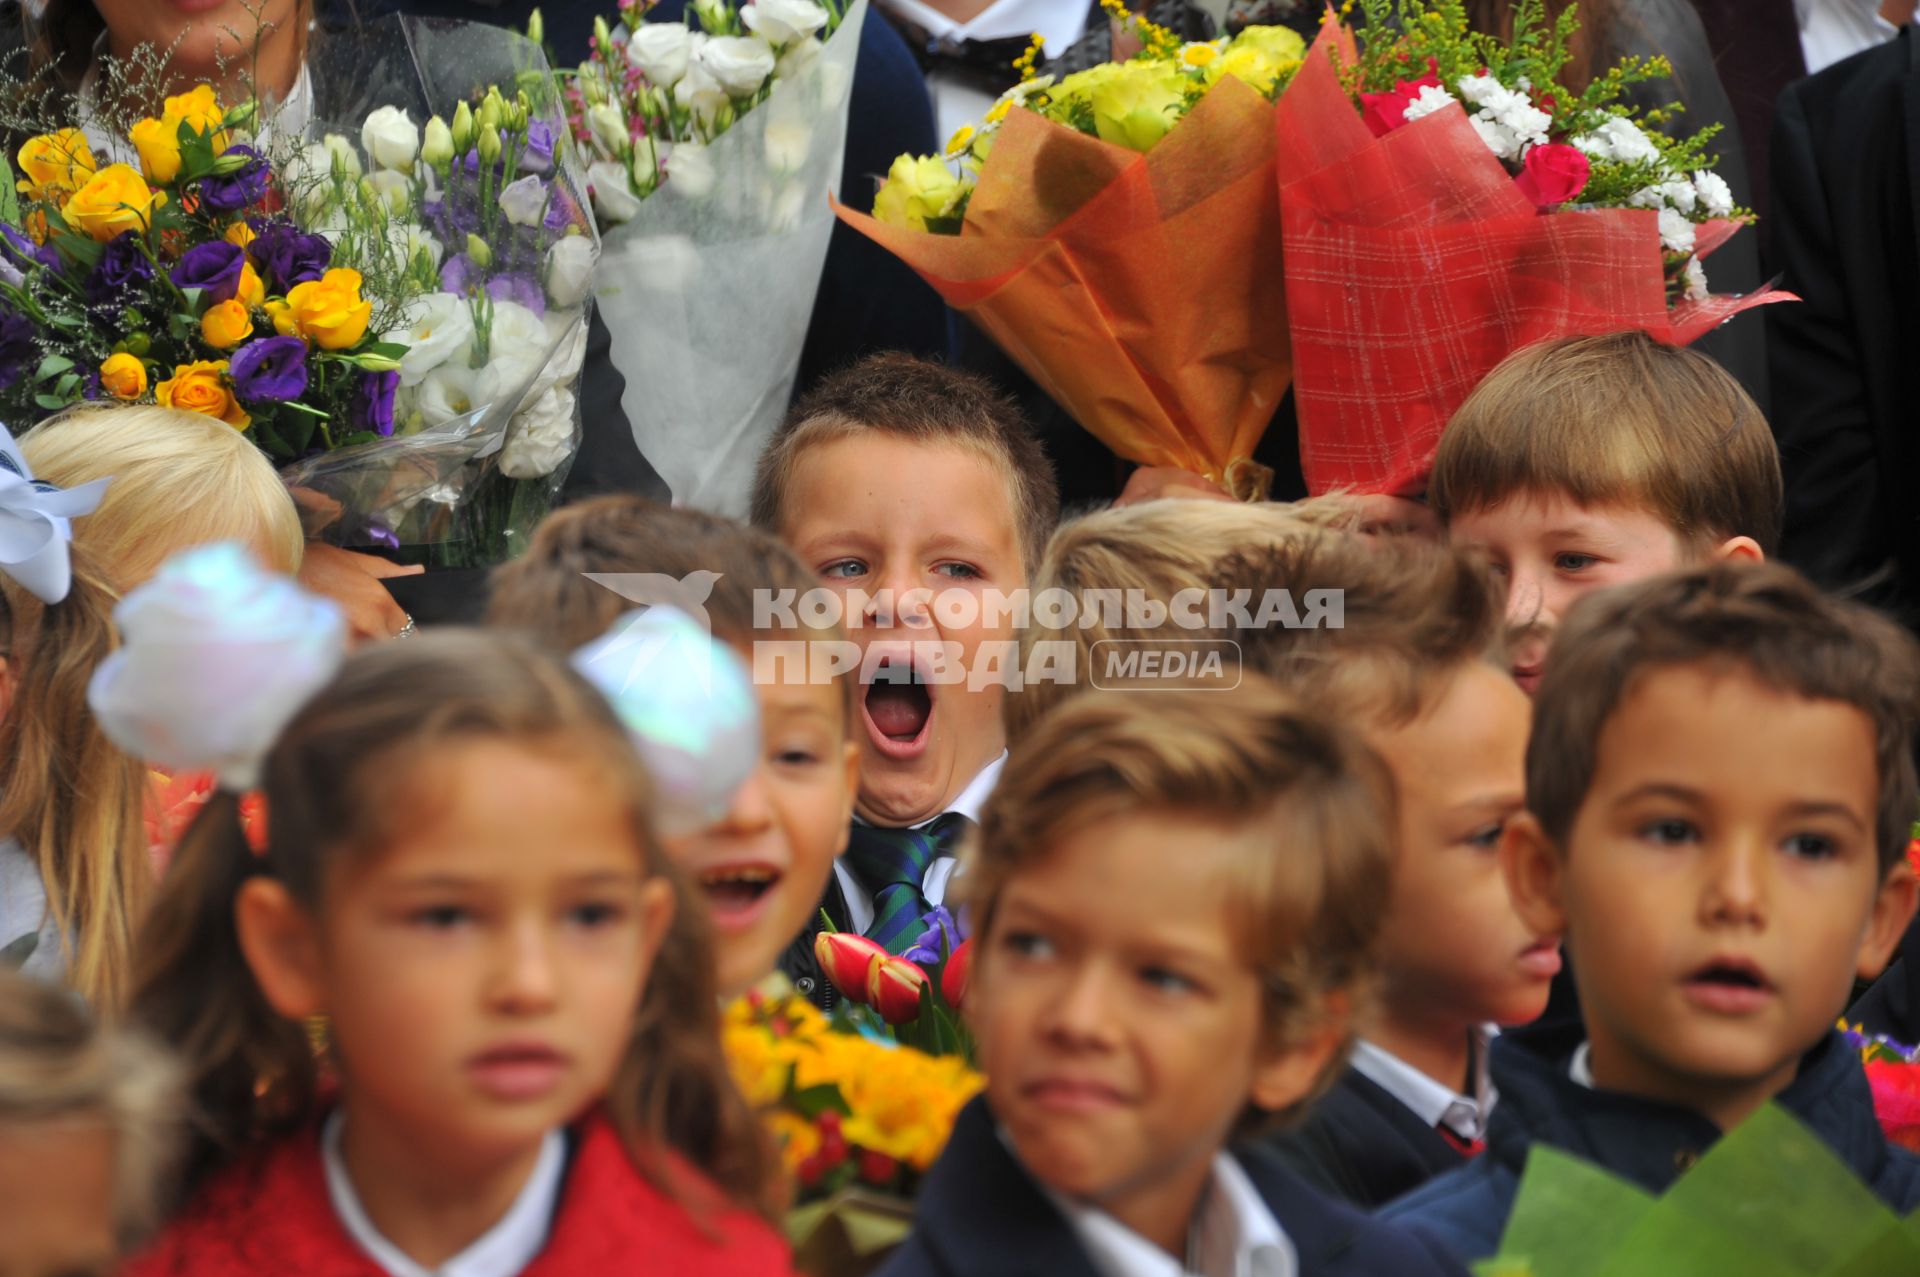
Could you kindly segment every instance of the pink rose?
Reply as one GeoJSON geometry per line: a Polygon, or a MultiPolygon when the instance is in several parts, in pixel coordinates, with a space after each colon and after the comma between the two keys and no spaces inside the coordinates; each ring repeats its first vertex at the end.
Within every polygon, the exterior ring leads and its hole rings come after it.
{"type": "Polygon", "coordinates": [[[1443,88],[1437,74],[1430,74],[1416,81],[1397,81],[1394,90],[1382,93],[1361,93],[1363,120],[1375,136],[1382,136],[1405,125],[1405,109],[1416,99],[1425,87],[1443,88]]]}
{"type": "Polygon", "coordinates": [[[1523,170],[1515,180],[1521,193],[1543,211],[1570,202],[1583,192],[1590,178],[1590,162],[1587,156],[1573,146],[1562,144],[1539,144],[1529,149],[1524,159],[1523,170]]]}

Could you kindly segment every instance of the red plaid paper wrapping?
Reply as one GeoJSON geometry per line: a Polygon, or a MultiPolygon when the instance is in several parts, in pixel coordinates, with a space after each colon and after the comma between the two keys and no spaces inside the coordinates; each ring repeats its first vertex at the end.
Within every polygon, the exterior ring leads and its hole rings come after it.
{"type": "MultiPolygon", "coordinates": [[[[1449,107],[1376,139],[1340,86],[1333,56],[1353,57],[1351,33],[1328,26],[1277,106],[1276,122],[1282,225],[1303,471],[1310,489],[1415,495],[1422,491],[1443,427],[1479,381],[1513,350],[1543,339],[1640,329],[1667,343],[1687,344],[1746,308],[1794,298],[1777,290],[1667,305],[1657,213],[1618,209],[1540,214],[1471,127],[1464,110],[1449,107]]],[[[1714,222],[1697,227],[1697,254],[1703,258],[1739,228],[1736,222],[1714,222]]]]}

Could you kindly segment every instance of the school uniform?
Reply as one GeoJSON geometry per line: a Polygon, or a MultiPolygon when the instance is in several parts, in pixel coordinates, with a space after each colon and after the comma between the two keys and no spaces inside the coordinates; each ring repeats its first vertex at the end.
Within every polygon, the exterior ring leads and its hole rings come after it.
{"type": "Polygon", "coordinates": [[[1266,1152],[1256,1149],[1221,1154],[1195,1229],[1192,1270],[1099,1211],[1066,1200],[1035,1182],[1002,1137],[983,1096],[963,1108],[948,1145],[920,1189],[914,1233],[879,1271],[878,1277],[1176,1277],[1196,1269],[1201,1277],[1418,1277],[1464,1272],[1425,1238],[1375,1220],[1310,1188],[1266,1152]]]}
{"type": "Polygon", "coordinates": [[[1488,1056],[1495,1031],[1488,1025],[1475,1032],[1472,1095],[1456,1092],[1371,1042],[1358,1042],[1348,1068],[1302,1123],[1266,1141],[1269,1148],[1314,1187],[1371,1211],[1436,1177],[1461,1166],[1483,1149],[1487,1124],[1498,1093],[1491,1080],[1488,1056]]]}
{"type": "MultiPolygon", "coordinates": [[[[1723,1134],[1713,1122],[1688,1108],[1595,1088],[1586,1061],[1584,1030],[1555,1026],[1504,1033],[1492,1049],[1493,1077],[1501,1097],[1489,1128],[1487,1151],[1468,1165],[1443,1175],[1382,1210],[1381,1218],[1422,1227],[1468,1262],[1495,1254],[1510,1214],[1529,1147],[1536,1142],[1550,1144],[1623,1177],[1656,1195],[1665,1191],[1723,1134]]],[[[1829,1032],[1802,1060],[1797,1077],[1774,1098],[1825,1142],[1888,1205],[1903,1215],[1920,1205],[1920,1158],[1888,1143],[1876,1118],[1871,1093],[1857,1055],[1839,1032],[1829,1032]]]]}
{"type": "Polygon", "coordinates": [[[273,1143],[214,1175],[148,1251],[125,1266],[125,1277],[405,1277],[628,1277],[783,1277],[792,1272],[787,1246],[775,1229],[757,1216],[726,1203],[714,1187],[684,1166],[689,1198],[711,1208],[698,1215],[642,1177],[607,1119],[596,1113],[574,1130],[552,1134],[528,1183],[501,1221],[459,1255],[430,1270],[415,1264],[379,1236],[345,1178],[337,1153],[337,1130],[311,1127],[273,1143]]]}

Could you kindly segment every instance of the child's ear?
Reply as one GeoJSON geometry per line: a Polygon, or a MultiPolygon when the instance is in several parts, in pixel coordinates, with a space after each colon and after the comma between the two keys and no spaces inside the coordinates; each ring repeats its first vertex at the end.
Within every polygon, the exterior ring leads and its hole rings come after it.
{"type": "Polygon", "coordinates": [[[1500,844],[1501,865],[1515,911],[1529,928],[1541,937],[1564,935],[1566,921],[1560,891],[1561,857],[1532,813],[1520,812],[1505,824],[1500,844]]]}
{"type": "Polygon", "coordinates": [[[843,746],[844,792],[843,808],[840,814],[841,834],[835,856],[844,853],[850,840],[851,823],[858,795],[861,760],[861,747],[856,740],[849,738],[843,746]]]}
{"type": "Polygon", "coordinates": [[[234,905],[236,930],[242,952],[268,1004],[285,1019],[301,1020],[327,1012],[325,988],[317,934],[309,913],[295,901],[283,884],[271,878],[256,876],[243,883],[234,905]]]}
{"type": "Polygon", "coordinates": [[[1251,1103],[1264,1112],[1279,1112],[1292,1106],[1311,1091],[1334,1057],[1347,1042],[1351,1026],[1351,1001],[1346,990],[1337,990],[1324,998],[1320,1023],[1308,1037],[1262,1060],[1256,1069],[1252,1080],[1251,1103]]]}
{"type": "Polygon", "coordinates": [[[1756,540],[1747,536],[1737,536],[1720,543],[1709,556],[1712,561],[1762,562],[1766,558],[1764,551],[1756,540]]]}
{"type": "Polygon", "coordinates": [[[1914,872],[1903,858],[1888,873],[1880,886],[1858,955],[1857,975],[1862,981],[1876,979],[1884,969],[1894,949],[1906,931],[1920,903],[1920,883],[1916,883],[1914,872]]]}

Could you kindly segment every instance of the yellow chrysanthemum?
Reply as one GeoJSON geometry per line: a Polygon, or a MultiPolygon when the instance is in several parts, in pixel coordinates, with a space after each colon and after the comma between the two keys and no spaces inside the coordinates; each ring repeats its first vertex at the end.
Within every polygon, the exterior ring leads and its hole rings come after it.
{"type": "Polygon", "coordinates": [[[976,135],[976,131],[971,125],[963,126],[954,133],[946,144],[945,153],[950,158],[956,157],[966,152],[971,145],[976,135]]]}

